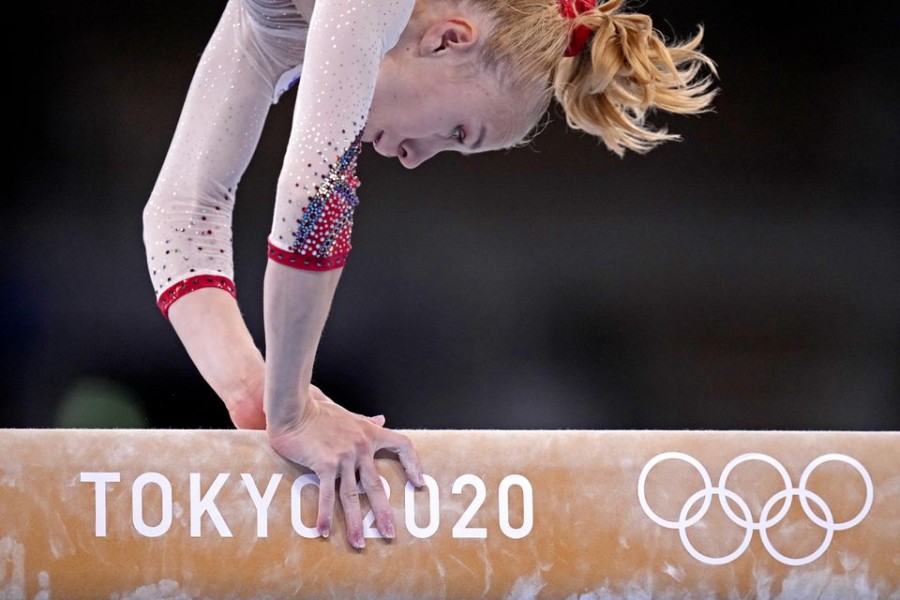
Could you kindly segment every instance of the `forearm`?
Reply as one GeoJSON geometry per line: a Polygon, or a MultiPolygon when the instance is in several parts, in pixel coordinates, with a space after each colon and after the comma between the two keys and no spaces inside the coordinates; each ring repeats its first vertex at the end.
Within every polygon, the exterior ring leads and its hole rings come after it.
{"type": "Polygon", "coordinates": [[[197,67],[169,150],[143,214],[143,234],[149,269],[160,311],[171,323],[198,370],[227,406],[234,424],[243,428],[265,428],[263,409],[264,361],[244,322],[237,305],[232,258],[232,216],[239,183],[259,140],[269,108],[284,90],[280,83],[302,62],[306,23],[287,0],[272,13],[263,14],[264,4],[230,0],[197,67]]]}
{"type": "Polygon", "coordinates": [[[234,297],[229,293],[220,289],[211,288],[196,290],[182,297],[170,307],[168,314],[169,320],[193,362],[204,379],[223,401],[235,426],[242,429],[264,429],[266,425],[263,409],[263,400],[265,369],[263,358],[243,320],[234,297]]]}
{"type": "Polygon", "coordinates": [[[185,296],[171,306],[169,319],[191,359],[207,382],[231,411],[242,402],[261,401],[265,368],[263,358],[243,320],[236,301],[230,294],[217,289],[200,289],[185,296]]]}
{"type": "Polygon", "coordinates": [[[315,354],[342,269],[315,271],[294,268],[270,259],[265,275],[266,369],[265,407],[268,439],[272,448],[284,458],[311,469],[319,479],[319,504],[316,527],[320,535],[327,537],[332,530],[335,493],[340,499],[346,524],[346,537],[354,548],[363,549],[365,543],[360,492],[365,494],[379,530],[388,539],[395,537],[395,527],[391,508],[374,462],[374,456],[381,448],[396,453],[413,485],[424,485],[418,458],[408,438],[383,427],[384,420],[367,418],[347,411],[310,385],[315,354]]]}
{"type": "Polygon", "coordinates": [[[264,285],[264,305],[266,348],[265,409],[269,432],[276,432],[298,426],[306,407],[316,352],[342,270],[312,271],[292,268],[270,260],[267,266],[264,285]]]}

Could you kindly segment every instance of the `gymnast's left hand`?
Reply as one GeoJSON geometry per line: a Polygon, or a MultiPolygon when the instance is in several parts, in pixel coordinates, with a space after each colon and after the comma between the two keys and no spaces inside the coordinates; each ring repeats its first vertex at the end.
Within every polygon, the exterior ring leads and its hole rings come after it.
{"type": "Polygon", "coordinates": [[[395,537],[395,525],[392,511],[375,465],[374,456],[377,451],[383,449],[396,453],[411,483],[417,486],[423,485],[421,464],[412,443],[406,436],[383,427],[383,417],[367,417],[350,412],[332,401],[315,386],[311,386],[302,411],[292,423],[276,426],[270,422],[267,431],[271,447],[283,457],[311,469],[320,479],[318,510],[316,528],[326,538],[332,529],[334,506],[337,494],[343,510],[348,541],[353,548],[362,549],[365,545],[357,473],[363,491],[375,516],[376,527],[384,538],[391,539],[395,537]]]}

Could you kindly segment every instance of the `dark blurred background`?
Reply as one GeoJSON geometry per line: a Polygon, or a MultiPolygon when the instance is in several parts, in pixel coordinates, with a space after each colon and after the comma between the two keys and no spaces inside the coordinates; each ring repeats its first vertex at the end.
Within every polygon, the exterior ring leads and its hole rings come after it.
{"type": "MultiPolygon", "coordinates": [[[[386,413],[389,425],[401,428],[656,428],[897,429],[900,424],[900,56],[896,8],[830,11],[821,4],[793,3],[791,12],[758,3],[647,0],[642,6],[665,36],[683,39],[705,25],[704,51],[719,64],[721,94],[711,115],[680,117],[661,114],[651,120],[685,137],[649,153],[619,159],[591,138],[567,130],[557,110],[530,148],[473,157],[441,156],[412,172],[366,148],[359,167],[363,183],[351,255],[321,344],[314,381],[339,402],[360,413],[386,413]]],[[[0,218],[0,427],[45,427],[76,425],[209,428],[230,427],[227,412],[196,371],[154,301],[141,238],[141,213],[168,147],[195,66],[225,2],[148,2],[37,3],[29,9],[24,41],[7,56],[7,147],[10,176],[0,218]]],[[[261,348],[265,244],[294,92],[273,107],[261,145],[239,188],[235,225],[236,274],[240,303],[261,348]]]]}

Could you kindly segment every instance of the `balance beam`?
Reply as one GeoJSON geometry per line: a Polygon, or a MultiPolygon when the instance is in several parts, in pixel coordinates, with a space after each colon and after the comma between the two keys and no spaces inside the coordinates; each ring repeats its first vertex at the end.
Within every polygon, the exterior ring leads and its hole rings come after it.
{"type": "Polygon", "coordinates": [[[416,491],[407,486],[398,461],[379,456],[376,466],[390,489],[397,527],[396,540],[384,541],[370,525],[366,548],[357,552],[346,542],[339,508],[329,539],[314,532],[318,480],[307,470],[287,462],[270,450],[263,432],[227,430],[132,430],[0,429],[0,599],[105,599],[416,598],[590,599],[623,598],[897,598],[900,594],[900,434],[891,432],[691,431],[581,431],[407,430],[420,455],[429,485],[416,491]]]}

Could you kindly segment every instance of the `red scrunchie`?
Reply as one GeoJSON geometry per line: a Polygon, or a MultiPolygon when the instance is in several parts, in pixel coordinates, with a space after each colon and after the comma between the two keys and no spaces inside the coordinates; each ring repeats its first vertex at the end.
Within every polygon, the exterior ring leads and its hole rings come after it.
{"type": "MultiPolygon", "coordinates": [[[[588,26],[580,25],[574,28],[571,34],[567,48],[564,54],[565,57],[571,57],[579,55],[591,36],[592,31],[588,26]]],[[[596,0],[558,0],[560,14],[567,19],[574,19],[578,15],[596,7],[596,0]]]]}

